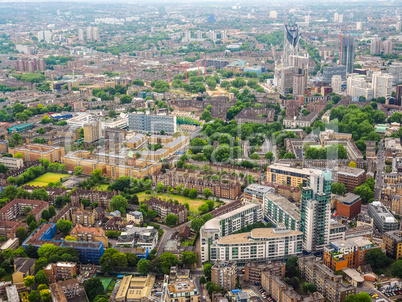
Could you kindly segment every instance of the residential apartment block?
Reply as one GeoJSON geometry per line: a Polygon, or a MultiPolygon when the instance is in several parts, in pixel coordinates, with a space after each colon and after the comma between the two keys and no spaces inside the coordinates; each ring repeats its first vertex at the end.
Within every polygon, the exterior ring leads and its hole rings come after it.
{"type": "Polygon", "coordinates": [[[55,263],[50,263],[42,269],[48,277],[50,282],[53,283],[57,281],[55,280],[63,280],[72,279],[77,273],[77,263],[71,262],[59,262],[55,263]]]}
{"type": "Polygon", "coordinates": [[[322,261],[317,259],[315,256],[306,256],[298,258],[298,263],[300,271],[302,276],[307,282],[315,284],[319,293],[320,293],[327,299],[331,302],[343,302],[347,296],[352,294],[356,294],[356,287],[350,284],[343,284],[343,275],[335,275],[334,272],[324,265],[322,261]]]}
{"type": "Polygon", "coordinates": [[[28,214],[34,215],[36,221],[40,221],[42,217],[42,212],[49,209],[49,203],[45,201],[37,200],[21,199],[17,198],[12,201],[8,203],[0,209],[0,220],[7,221],[11,221],[16,219],[20,215],[22,215],[25,208],[28,207],[32,210],[28,214]]]}
{"type": "Polygon", "coordinates": [[[285,278],[286,266],[284,262],[272,262],[262,263],[250,262],[245,265],[244,270],[245,268],[245,273],[244,280],[253,284],[257,283],[261,284],[261,280],[263,272],[269,272],[271,276],[272,275],[275,275],[281,277],[281,279],[285,278]]]}
{"type": "Polygon", "coordinates": [[[193,281],[191,280],[179,280],[169,284],[168,289],[167,298],[167,302],[199,302],[200,300],[200,296],[198,292],[197,287],[193,281]]]}
{"type": "Polygon", "coordinates": [[[347,192],[353,192],[355,188],[361,185],[365,182],[366,178],[366,173],[364,169],[354,168],[347,166],[336,166],[335,168],[334,166],[332,177],[333,175],[333,182],[338,183],[342,183],[345,185],[347,192]]]}
{"type": "Polygon", "coordinates": [[[270,221],[273,225],[278,226],[283,226],[291,230],[300,230],[301,224],[301,218],[300,211],[297,206],[289,201],[285,198],[281,196],[274,194],[270,193],[266,193],[263,197],[263,210],[264,218],[270,221]]]}
{"type": "Polygon", "coordinates": [[[151,197],[149,200],[145,200],[142,202],[148,206],[148,210],[155,210],[160,218],[165,222],[166,218],[169,214],[173,214],[177,216],[178,218],[177,224],[180,224],[187,221],[187,209],[184,205],[178,204],[178,205],[162,200],[158,198],[151,197]]]}
{"type": "Polygon", "coordinates": [[[23,167],[23,160],[22,158],[4,157],[0,157],[0,163],[7,167],[7,168],[12,169],[18,169],[23,167]]]}
{"type": "Polygon", "coordinates": [[[15,154],[20,153],[23,155],[23,161],[35,161],[41,159],[48,159],[52,163],[56,162],[60,162],[62,157],[65,155],[65,151],[64,147],[52,146],[45,145],[41,144],[27,144],[13,148],[9,148],[9,152],[14,156],[15,154]]]}
{"type": "Polygon", "coordinates": [[[211,269],[211,281],[216,284],[219,284],[224,291],[230,291],[236,288],[237,276],[237,266],[235,262],[231,261],[216,261],[213,265],[211,269]]]}
{"type": "Polygon", "coordinates": [[[401,258],[402,258],[402,232],[398,230],[393,231],[385,232],[382,237],[383,239],[383,243],[385,244],[386,254],[390,257],[397,260],[401,258]]]}
{"type": "Polygon", "coordinates": [[[240,266],[244,265],[248,262],[252,261],[261,262],[283,260],[293,256],[299,256],[302,252],[302,246],[303,236],[302,232],[277,228],[257,228],[250,232],[228,235],[210,245],[210,258],[211,262],[220,261],[235,261],[240,266]]]}
{"type": "Polygon", "coordinates": [[[214,218],[206,222],[202,227],[200,231],[201,243],[201,258],[202,262],[206,262],[209,260],[210,246],[216,241],[224,237],[232,234],[242,228],[257,222],[261,222],[263,218],[262,215],[262,208],[260,203],[256,202],[257,203],[250,203],[214,218]]]}
{"type": "Polygon", "coordinates": [[[342,240],[338,240],[332,241],[329,245],[325,246],[324,251],[323,261],[325,265],[334,271],[339,271],[345,268],[357,268],[361,265],[366,264],[366,253],[374,249],[381,248],[373,244],[368,238],[362,237],[355,237],[350,239],[342,240]]]}
{"type": "Polygon", "coordinates": [[[137,132],[146,133],[155,133],[159,134],[162,130],[163,132],[172,134],[177,131],[177,125],[176,116],[172,115],[164,115],[148,114],[132,113],[128,115],[129,129],[137,132]]]}
{"type": "Polygon", "coordinates": [[[288,165],[280,164],[272,164],[267,167],[267,182],[269,182],[297,187],[301,184],[301,185],[305,186],[307,185],[307,181],[312,174],[317,173],[321,173],[321,170],[304,168],[293,168],[288,165]]]}
{"type": "Polygon", "coordinates": [[[94,242],[102,242],[104,246],[108,246],[108,239],[105,234],[104,230],[96,227],[85,227],[80,224],[78,224],[71,230],[70,235],[71,236],[77,239],[77,241],[94,242]]]}

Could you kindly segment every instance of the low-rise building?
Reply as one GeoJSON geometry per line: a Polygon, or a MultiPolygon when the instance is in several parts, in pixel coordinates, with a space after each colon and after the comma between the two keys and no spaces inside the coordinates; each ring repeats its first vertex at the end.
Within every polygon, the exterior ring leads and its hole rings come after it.
{"type": "Polygon", "coordinates": [[[126,230],[121,233],[116,244],[117,247],[121,246],[122,247],[126,246],[147,249],[150,251],[155,248],[158,242],[158,231],[151,226],[143,227],[136,227],[132,225],[127,225],[126,230]]]}
{"type": "Polygon", "coordinates": [[[74,277],[77,273],[77,263],[71,262],[59,262],[55,263],[50,263],[42,269],[48,277],[50,282],[53,283],[57,281],[55,280],[65,280],[74,278],[74,277]]]}
{"type": "Polygon", "coordinates": [[[9,148],[9,152],[14,156],[15,154],[20,153],[23,155],[23,161],[35,161],[41,159],[48,159],[52,163],[56,162],[60,162],[62,157],[65,155],[65,151],[64,147],[55,146],[51,146],[40,144],[27,144],[13,148],[9,148]]]}
{"type": "Polygon", "coordinates": [[[32,210],[27,214],[32,214],[35,218],[36,222],[41,220],[43,211],[49,209],[49,204],[45,201],[37,200],[23,199],[17,198],[12,201],[8,203],[0,209],[0,220],[7,221],[11,221],[16,219],[20,215],[22,215],[25,208],[28,207],[32,210]]]}
{"type": "Polygon", "coordinates": [[[199,302],[200,300],[200,296],[199,294],[196,286],[192,280],[179,280],[181,281],[176,281],[170,284],[168,287],[167,302],[199,302]]]}
{"type": "Polygon", "coordinates": [[[269,261],[283,260],[293,256],[301,255],[302,249],[303,233],[299,231],[290,230],[278,228],[259,228],[251,230],[251,232],[229,235],[213,243],[210,248],[210,259],[212,262],[219,261],[235,261],[239,266],[244,265],[250,261],[262,262],[269,261]]]}
{"type": "Polygon", "coordinates": [[[243,200],[251,202],[254,201],[258,201],[262,203],[263,203],[263,198],[264,194],[269,193],[274,193],[275,189],[271,187],[257,184],[250,184],[244,189],[243,196],[243,200]]]}
{"type": "Polygon", "coordinates": [[[224,291],[230,291],[236,288],[237,276],[237,266],[235,262],[231,261],[216,261],[213,265],[211,269],[211,281],[216,284],[219,284],[224,291]]]}
{"type": "Polygon", "coordinates": [[[345,196],[341,197],[337,203],[336,207],[338,215],[351,219],[358,215],[360,213],[361,209],[361,197],[352,193],[347,193],[345,196]]]}
{"type": "Polygon", "coordinates": [[[22,158],[6,157],[0,157],[0,163],[7,167],[7,168],[12,169],[18,169],[23,167],[23,160],[22,158]]]}
{"type": "Polygon", "coordinates": [[[36,259],[30,258],[15,258],[14,261],[14,272],[12,275],[13,284],[18,286],[19,287],[23,287],[23,280],[25,277],[34,275],[34,266],[36,259]]]}
{"type": "Polygon", "coordinates": [[[126,215],[127,221],[129,222],[131,221],[135,223],[133,224],[142,224],[143,222],[143,216],[142,212],[138,211],[131,211],[133,212],[128,212],[126,215]]]}
{"type": "Polygon", "coordinates": [[[124,276],[121,282],[117,293],[115,299],[116,302],[134,301],[138,301],[145,302],[150,301],[149,298],[155,282],[155,276],[151,275],[143,276],[138,276],[128,275],[124,276]]]}
{"type": "Polygon", "coordinates": [[[49,287],[50,292],[52,297],[53,297],[54,301],[61,302],[67,302],[67,301],[72,299],[77,296],[81,293],[83,292],[83,288],[81,287],[78,279],[68,279],[70,280],[61,281],[51,284],[49,287]]]}
{"type": "Polygon", "coordinates": [[[272,275],[275,275],[281,277],[281,279],[285,278],[286,266],[284,262],[273,262],[261,263],[261,264],[254,262],[248,262],[245,266],[245,273],[244,280],[253,284],[257,283],[261,285],[261,280],[263,272],[268,272],[272,275]]]}
{"type": "Polygon", "coordinates": [[[317,259],[315,256],[305,256],[298,258],[298,263],[300,271],[302,276],[307,282],[315,284],[318,292],[331,302],[343,302],[346,298],[348,296],[352,294],[356,294],[356,287],[350,284],[344,284],[342,275],[335,275],[334,272],[324,265],[322,261],[317,259]]]}
{"type": "Polygon", "coordinates": [[[1,245],[0,250],[2,253],[5,250],[10,249],[14,251],[18,248],[19,244],[19,239],[17,238],[11,238],[6,241],[6,242],[1,245]]]}

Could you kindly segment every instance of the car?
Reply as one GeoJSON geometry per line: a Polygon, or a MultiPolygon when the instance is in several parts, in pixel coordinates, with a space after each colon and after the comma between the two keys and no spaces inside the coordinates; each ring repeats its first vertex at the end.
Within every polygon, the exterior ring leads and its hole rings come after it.
{"type": "Polygon", "coordinates": [[[375,294],[371,296],[374,298],[378,298],[378,294],[375,294]]]}

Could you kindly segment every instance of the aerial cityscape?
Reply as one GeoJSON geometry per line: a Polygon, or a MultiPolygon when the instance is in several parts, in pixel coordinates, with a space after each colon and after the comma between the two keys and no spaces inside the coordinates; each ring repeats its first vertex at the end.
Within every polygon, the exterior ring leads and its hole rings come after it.
{"type": "Polygon", "coordinates": [[[402,301],[402,2],[395,0],[330,1],[326,0],[240,1],[91,0],[29,1],[0,1],[0,302],[372,302],[402,301]]]}

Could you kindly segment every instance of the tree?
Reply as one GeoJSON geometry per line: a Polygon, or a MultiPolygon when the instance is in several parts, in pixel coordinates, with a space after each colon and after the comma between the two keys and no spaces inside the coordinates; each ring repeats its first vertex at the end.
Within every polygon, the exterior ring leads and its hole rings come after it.
{"type": "Polygon", "coordinates": [[[198,194],[198,193],[197,189],[194,188],[190,190],[189,195],[190,198],[193,199],[197,198],[198,194]]]}
{"type": "MultiPolygon", "coordinates": [[[[52,301],[51,295],[49,289],[43,289],[39,291],[39,292],[43,302],[48,302],[52,301]]],[[[37,289],[39,290],[39,288],[37,289]]]]}
{"type": "Polygon", "coordinates": [[[380,272],[389,265],[392,260],[385,255],[382,251],[381,249],[373,249],[366,253],[366,261],[370,264],[374,271],[380,271],[380,272]]]}
{"type": "Polygon", "coordinates": [[[38,295],[36,290],[32,290],[30,294],[29,293],[28,298],[29,302],[39,302],[40,300],[40,296],[38,295]]]}
{"type": "Polygon", "coordinates": [[[7,198],[8,200],[12,200],[16,197],[18,189],[14,186],[7,186],[1,193],[1,198],[7,198]]]}
{"type": "Polygon", "coordinates": [[[138,260],[139,260],[137,255],[132,253],[126,253],[127,261],[127,266],[132,267],[136,267],[136,266],[138,262],[138,260]]]}
{"type": "Polygon", "coordinates": [[[166,225],[171,226],[171,227],[176,225],[178,220],[178,217],[176,215],[172,214],[168,214],[165,221],[166,225]]]}
{"type": "Polygon", "coordinates": [[[110,273],[113,269],[116,264],[114,259],[113,258],[114,255],[119,253],[116,249],[112,248],[110,248],[106,250],[100,259],[100,264],[102,272],[110,273]]]}
{"type": "Polygon", "coordinates": [[[183,191],[183,196],[187,197],[188,196],[189,196],[190,189],[186,188],[184,188],[183,191]]]}
{"type": "Polygon", "coordinates": [[[35,217],[33,214],[29,214],[31,215],[28,215],[26,221],[27,225],[30,225],[32,221],[33,222],[36,222],[35,217]]]}
{"type": "Polygon", "coordinates": [[[126,254],[117,252],[119,253],[112,254],[112,258],[115,266],[122,268],[127,267],[128,263],[126,254]]]}
{"type": "Polygon", "coordinates": [[[334,195],[335,194],[342,196],[346,194],[346,188],[344,184],[342,183],[332,183],[331,186],[331,191],[334,195]]]}
{"type": "Polygon", "coordinates": [[[51,217],[54,217],[56,215],[56,211],[54,207],[55,206],[50,206],[48,210],[51,217]]]}
{"type": "Polygon", "coordinates": [[[186,202],[182,204],[187,208],[188,212],[190,210],[190,206],[188,202],[186,202]]]}
{"type": "Polygon", "coordinates": [[[212,192],[209,188],[205,188],[203,191],[203,196],[204,194],[205,199],[209,199],[210,196],[212,196],[212,192]]]}
{"type": "Polygon", "coordinates": [[[49,279],[48,277],[43,270],[38,271],[35,275],[35,283],[40,284],[44,284],[48,285],[49,283],[49,279]]]}
{"type": "Polygon", "coordinates": [[[344,301],[347,302],[371,302],[372,300],[371,296],[368,293],[364,292],[360,292],[359,294],[353,295],[355,294],[348,295],[344,301]]]}
{"type": "Polygon", "coordinates": [[[356,168],[356,163],[353,161],[351,161],[348,165],[349,167],[356,168]]]}
{"type": "Polygon", "coordinates": [[[210,213],[208,213],[204,215],[203,214],[202,218],[204,222],[206,222],[214,218],[213,217],[210,213]]]}
{"type": "Polygon", "coordinates": [[[108,297],[103,295],[97,295],[93,301],[94,302],[108,302],[110,301],[108,297]]]}
{"type": "Polygon", "coordinates": [[[73,225],[71,221],[61,219],[57,221],[56,226],[57,230],[63,233],[65,236],[69,234],[69,233],[73,227],[73,225]]]}
{"type": "Polygon", "coordinates": [[[37,287],[38,291],[40,291],[44,289],[48,289],[48,286],[45,284],[41,284],[37,287]]]}
{"type": "Polygon", "coordinates": [[[48,220],[51,218],[50,214],[48,210],[44,210],[42,213],[42,218],[47,221],[48,220]]]}
{"type": "Polygon", "coordinates": [[[25,287],[30,288],[35,282],[35,277],[33,276],[28,276],[23,279],[24,285],[25,287]]]}
{"type": "Polygon", "coordinates": [[[76,241],[78,240],[74,237],[70,236],[67,236],[63,239],[66,241],[76,241]]]}
{"type": "Polygon", "coordinates": [[[205,276],[207,280],[211,280],[211,274],[212,264],[208,263],[205,263],[204,266],[203,270],[204,274],[204,276],[205,276]]]}
{"type": "Polygon", "coordinates": [[[391,272],[394,277],[401,278],[402,276],[402,260],[396,260],[391,266],[391,272]]]}
{"type": "Polygon", "coordinates": [[[212,200],[207,200],[206,203],[208,205],[208,209],[209,211],[213,210],[215,206],[215,202],[212,200]]]}
{"type": "Polygon", "coordinates": [[[211,77],[212,78],[208,78],[206,81],[207,86],[212,90],[214,90],[216,88],[216,84],[217,85],[215,80],[211,77]]]}
{"type": "Polygon", "coordinates": [[[74,175],[78,176],[82,174],[83,170],[83,168],[79,166],[75,166],[77,167],[74,167],[75,172],[74,175]]]}
{"type": "Polygon", "coordinates": [[[161,182],[159,182],[156,187],[158,193],[161,193],[166,191],[166,189],[165,185],[161,182]]]}
{"type": "Polygon", "coordinates": [[[102,283],[99,278],[95,277],[85,281],[84,284],[84,288],[86,293],[89,300],[89,301],[93,301],[97,296],[97,295],[101,295],[104,293],[104,289],[102,283]]]}
{"type": "Polygon", "coordinates": [[[196,218],[191,221],[191,227],[195,232],[199,232],[201,228],[205,223],[205,221],[201,218],[196,218]]]}
{"type": "Polygon", "coordinates": [[[198,207],[198,211],[202,214],[207,212],[209,211],[209,207],[207,203],[205,203],[203,204],[198,207]]]}
{"type": "Polygon", "coordinates": [[[24,227],[19,227],[21,228],[18,228],[16,232],[16,236],[19,240],[19,242],[21,245],[24,240],[25,242],[25,240],[28,236],[27,232],[24,227]]]}
{"type": "Polygon", "coordinates": [[[151,261],[144,259],[142,259],[138,261],[137,266],[137,271],[141,274],[145,275],[149,273],[150,267],[150,263],[151,261]]]}
{"type": "Polygon", "coordinates": [[[120,103],[123,104],[127,104],[131,103],[133,98],[131,97],[133,96],[127,95],[122,95],[120,98],[120,103]]]}
{"type": "Polygon", "coordinates": [[[15,155],[14,153],[14,158],[22,158],[23,160],[24,156],[22,153],[16,153],[15,155]]]}
{"type": "Polygon", "coordinates": [[[110,201],[109,206],[113,211],[118,210],[120,210],[122,207],[125,211],[128,207],[128,203],[125,197],[124,197],[120,195],[115,195],[110,201]]]}
{"type": "Polygon", "coordinates": [[[275,157],[274,158],[273,152],[269,151],[270,152],[266,153],[264,157],[272,162],[273,162],[275,157]]]}
{"type": "Polygon", "coordinates": [[[197,254],[193,252],[185,251],[181,253],[181,262],[185,265],[192,265],[197,263],[197,254]]]}
{"type": "Polygon", "coordinates": [[[14,184],[16,180],[15,178],[10,176],[10,177],[7,178],[7,182],[11,184],[14,184]]]}

